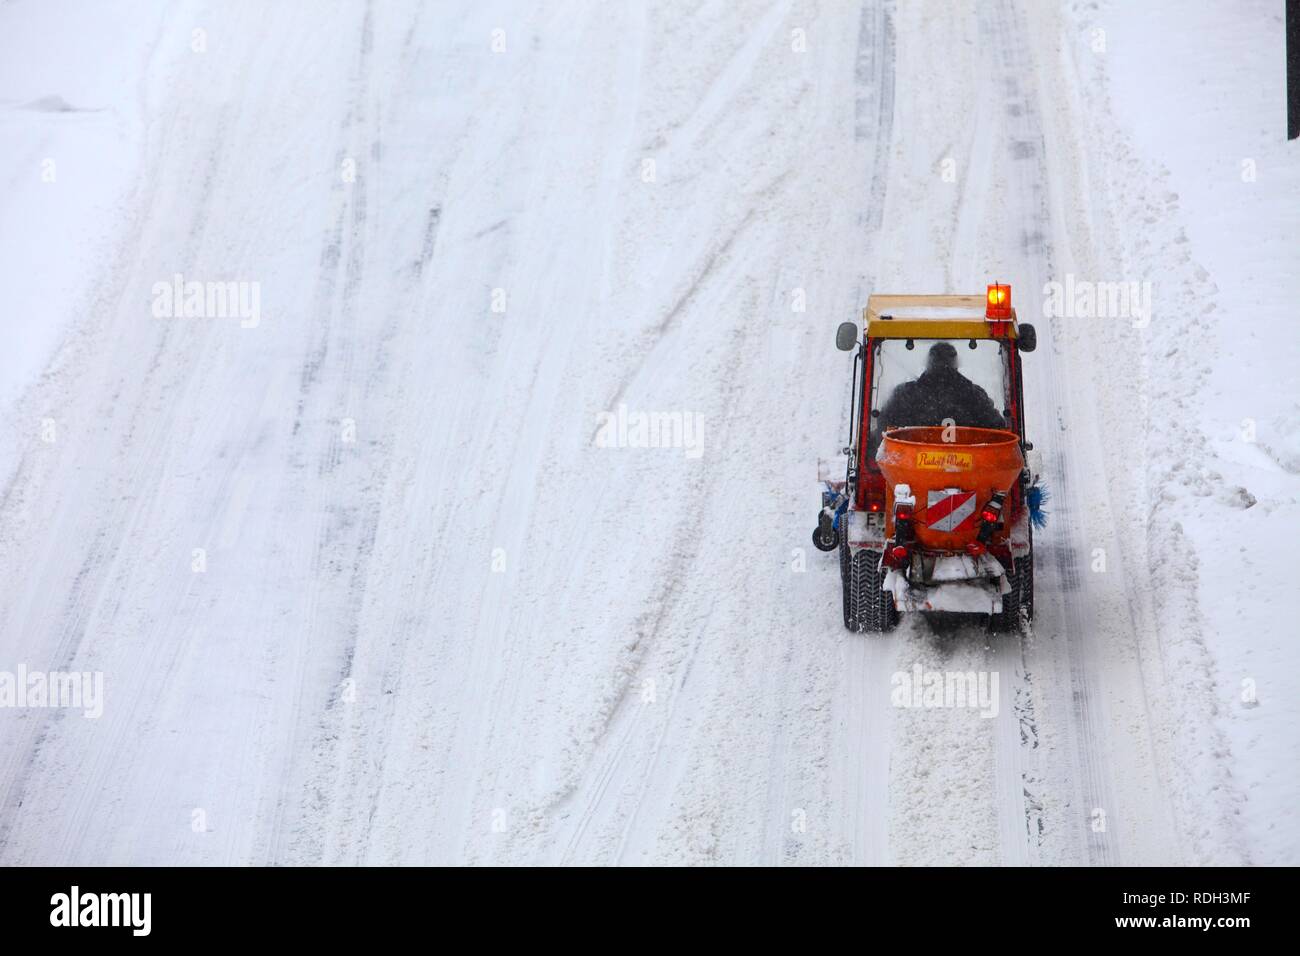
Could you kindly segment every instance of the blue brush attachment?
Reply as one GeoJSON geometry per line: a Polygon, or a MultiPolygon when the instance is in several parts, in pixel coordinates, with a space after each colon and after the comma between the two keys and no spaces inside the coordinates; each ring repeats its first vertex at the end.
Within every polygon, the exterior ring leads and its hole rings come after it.
{"type": "Polygon", "coordinates": [[[1029,512],[1030,521],[1035,528],[1042,528],[1046,526],[1048,513],[1042,506],[1050,499],[1050,493],[1042,484],[1034,484],[1028,489],[1026,501],[1029,512]]]}

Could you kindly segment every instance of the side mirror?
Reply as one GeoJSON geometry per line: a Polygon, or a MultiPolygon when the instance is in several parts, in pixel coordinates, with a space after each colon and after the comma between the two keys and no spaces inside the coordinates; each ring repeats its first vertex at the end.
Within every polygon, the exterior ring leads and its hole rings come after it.
{"type": "Polygon", "coordinates": [[[1033,352],[1036,348],[1037,343],[1036,338],[1036,331],[1034,326],[1030,324],[1019,324],[1017,328],[1017,346],[1019,351],[1024,352],[1033,352]]]}
{"type": "Polygon", "coordinates": [[[850,351],[855,347],[858,341],[858,325],[854,322],[844,322],[839,325],[836,335],[836,347],[842,351],[850,351]]]}

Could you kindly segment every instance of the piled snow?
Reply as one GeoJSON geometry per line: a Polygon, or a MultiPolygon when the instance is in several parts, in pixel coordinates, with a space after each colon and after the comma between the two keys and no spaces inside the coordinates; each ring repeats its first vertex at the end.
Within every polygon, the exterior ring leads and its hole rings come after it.
{"type": "Polygon", "coordinates": [[[9,480],[20,446],[44,428],[46,441],[60,426],[51,409],[26,405],[16,412],[17,401],[46,368],[69,324],[89,321],[112,300],[112,258],[139,162],[146,91],[141,86],[162,12],[161,6],[120,2],[77,5],[75,19],[64,4],[9,4],[0,10],[0,33],[5,41],[0,63],[0,178],[4,191],[0,231],[0,262],[4,262],[4,305],[0,315],[0,486],[9,480]]]}
{"type": "Polygon", "coordinates": [[[1142,417],[1147,465],[1151,563],[1164,666],[1182,674],[1183,701],[1201,701],[1186,712],[1189,766],[1227,792],[1246,833],[1205,820],[1196,830],[1206,858],[1243,857],[1257,863],[1293,863],[1300,858],[1300,671],[1294,622],[1300,610],[1294,578],[1295,531],[1300,525],[1300,339],[1295,318],[1300,295],[1300,142],[1285,142],[1286,111],[1283,12],[1280,4],[1188,5],[1169,2],[1078,8],[1079,45],[1099,82],[1082,86],[1099,128],[1108,122],[1103,103],[1108,99],[1124,139],[1093,155],[1107,159],[1110,190],[1123,204],[1116,222],[1128,272],[1119,278],[1150,281],[1155,288],[1151,327],[1128,339],[1143,355],[1142,417]],[[1207,715],[1223,737],[1196,734],[1194,726],[1207,715]]]}

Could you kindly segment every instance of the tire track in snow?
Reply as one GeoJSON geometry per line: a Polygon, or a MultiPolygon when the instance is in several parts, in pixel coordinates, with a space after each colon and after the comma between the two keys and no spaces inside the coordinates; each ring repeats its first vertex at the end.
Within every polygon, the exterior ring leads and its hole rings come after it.
{"type": "MultiPolygon", "coordinates": [[[[121,589],[108,586],[129,572],[122,562],[131,558],[150,492],[156,493],[159,480],[152,465],[163,457],[163,444],[175,416],[175,407],[160,398],[170,384],[183,390],[194,387],[192,381],[162,361],[180,338],[194,345],[207,338],[207,330],[188,333],[166,324],[152,328],[146,342],[151,354],[141,382],[131,382],[130,373],[110,367],[101,377],[85,376],[111,389],[107,403],[99,395],[63,397],[62,416],[75,408],[84,415],[70,423],[82,443],[62,460],[71,461],[79,450],[99,468],[103,462],[122,462],[122,472],[107,471],[102,483],[113,490],[106,507],[96,512],[86,499],[59,501],[67,510],[46,512],[78,528],[75,552],[57,555],[55,564],[24,568],[29,601],[35,591],[51,590],[57,597],[58,611],[29,606],[22,609],[22,620],[33,635],[54,631],[58,636],[42,652],[39,667],[52,671],[80,671],[95,621],[112,619],[120,611],[121,589]],[[119,424],[120,434],[92,426],[97,420],[119,424]],[[135,451],[128,460],[118,455],[122,447],[135,451]],[[76,560],[75,573],[66,562],[76,560]]],[[[23,739],[0,775],[0,858],[7,858],[15,848],[10,840],[32,789],[42,787],[48,774],[39,768],[55,759],[47,753],[68,729],[64,709],[28,712],[17,735],[23,739]]],[[[200,255],[204,229],[212,208],[215,182],[228,148],[228,109],[222,109],[215,120],[200,186],[174,261],[188,264],[200,255]]],[[[92,762],[78,770],[90,777],[74,806],[70,828],[61,833],[57,849],[44,848],[50,859],[65,862],[88,826],[89,793],[98,793],[111,769],[108,757],[130,732],[129,720],[106,721],[108,738],[92,762]]],[[[131,280],[115,283],[116,294],[106,298],[120,330],[138,317],[124,297],[131,280]]],[[[179,111],[168,116],[168,134],[186,122],[179,111]]],[[[48,548],[58,528],[45,527],[38,534],[48,548]]],[[[101,344],[112,335],[108,328],[88,328],[101,344]]],[[[164,162],[161,154],[150,165],[150,175],[156,178],[164,162]]],[[[138,698],[131,702],[132,713],[141,705],[138,698]]],[[[90,363],[92,355],[83,353],[79,358],[90,363]]],[[[166,138],[159,144],[165,154],[166,138]]]]}
{"type": "MultiPolygon", "coordinates": [[[[1019,865],[1040,859],[1072,859],[1084,844],[1091,864],[1109,862],[1109,845],[1095,833],[1085,841],[1078,838],[1088,824],[1083,807],[1113,807],[1108,769],[1092,742],[1102,740],[1095,689],[1081,651],[1094,626],[1086,620],[1076,551],[1069,543],[1080,539],[1083,530],[1072,523],[1070,504],[1076,495],[1062,464],[1070,453],[1041,431],[1048,408],[1065,409],[1067,399],[1060,385],[1062,375],[1050,366],[1064,359],[1048,334],[1041,349],[1026,359],[1028,436],[1042,450],[1054,499],[1053,525],[1036,540],[1036,622],[1014,645],[1007,641],[996,658],[1003,679],[1012,678],[1013,700],[1032,699],[1039,691],[1028,682],[1027,646],[1040,646],[1034,638],[1064,628],[1055,649],[1069,662],[1066,671],[1042,670],[1047,680],[1069,679],[1073,708],[1062,731],[1072,738],[1069,776],[1043,782],[1065,806],[1044,818],[1037,782],[1037,735],[1020,734],[1020,716],[1014,709],[998,718],[1004,729],[998,736],[998,786],[1002,860],[1019,865]]],[[[991,89],[978,102],[991,113],[974,121],[992,131],[1002,130],[1002,156],[996,167],[1008,180],[999,211],[1007,233],[1019,239],[1019,250],[1005,250],[1021,285],[1032,297],[1054,271],[1047,237],[1051,230],[1047,170],[1041,161],[1045,145],[1034,84],[1033,64],[1022,18],[1010,2],[980,8],[980,43],[991,55],[991,89]]],[[[1026,322],[1036,318],[1029,298],[1021,297],[1020,311],[1026,322]]],[[[1049,699],[1060,700],[1060,688],[1044,687],[1049,699]]]]}
{"type": "MultiPolygon", "coordinates": [[[[1056,319],[1046,326],[1045,347],[1032,356],[1027,400],[1037,403],[1039,424],[1031,438],[1041,438],[1048,485],[1053,490],[1053,521],[1038,543],[1056,541],[1040,551],[1040,589],[1050,600],[1038,602],[1038,614],[1022,661],[1026,671],[1042,675],[1044,683],[1033,691],[1045,706],[1040,716],[1064,740],[1068,777],[1053,774],[1044,784],[1056,792],[1041,794],[1058,806],[1043,806],[1050,859],[1071,859],[1082,853],[1089,863],[1164,862],[1178,853],[1159,779],[1143,752],[1152,746],[1150,717],[1139,662],[1124,647],[1133,644],[1135,623],[1128,609],[1138,584],[1113,555],[1109,575],[1084,575],[1088,545],[1106,541],[1122,526],[1096,475],[1085,474],[1082,459],[1100,460],[1098,424],[1082,413],[1056,319]],[[1043,417],[1051,407],[1068,430],[1043,429],[1043,417]],[[1032,364],[1036,355],[1050,360],[1050,366],[1034,372],[1032,364]],[[1059,682],[1068,680],[1068,700],[1059,682]]],[[[1060,273],[1060,256],[1055,237],[1071,235],[1055,196],[1069,188],[1065,181],[1055,182],[1052,174],[1066,175],[1061,165],[1049,166],[1034,51],[1030,49],[1025,15],[1009,0],[982,10],[981,37],[997,53],[1004,91],[1009,220],[1020,224],[1020,280],[1031,296],[1060,273]]],[[[1025,811],[1032,817],[1040,804],[1030,795],[1025,811]]],[[[1058,69],[1059,59],[1045,57],[1047,70],[1058,69]]]]}
{"type": "MultiPolygon", "coordinates": [[[[890,812],[891,757],[897,724],[889,698],[890,682],[904,640],[900,633],[888,635],[844,634],[840,634],[840,656],[833,708],[837,733],[831,742],[831,760],[829,767],[838,804],[849,816],[838,824],[836,835],[842,862],[863,865],[885,865],[892,862],[890,812]]],[[[889,179],[895,103],[896,50],[893,7],[890,0],[870,0],[860,6],[854,74],[854,140],[870,144],[865,199],[859,226],[865,248],[864,262],[878,262],[884,238],[882,231],[889,179]]],[[[878,282],[875,275],[861,276],[859,303],[878,282]]],[[[832,578],[838,605],[839,575],[832,578]]],[[[846,411],[850,396],[844,395],[846,411]]]]}

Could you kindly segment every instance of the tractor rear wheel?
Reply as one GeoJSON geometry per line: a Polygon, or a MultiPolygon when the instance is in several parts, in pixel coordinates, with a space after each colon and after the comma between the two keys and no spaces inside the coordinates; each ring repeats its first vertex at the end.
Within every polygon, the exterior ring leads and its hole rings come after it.
{"type": "Polygon", "coordinates": [[[844,543],[841,553],[842,581],[844,604],[844,622],[847,629],[854,632],[884,633],[893,629],[899,618],[892,595],[881,588],[885,573],[880,564],[881,552],[863,549],[851,552],[844,543]]]}
{"type": "MultiPolygon", "coordinates": [[[[1014,569],[1005,573],[1010,590],[1002,595],[1002,611],[990,615],[990,629],[995,632],[1014,632],[1020,629],[1020,613],[1023,599],[1026,574],[1026,568],[1031,568],[1031,564],[1024,559],[1013,559],[1014,569]]],[[[1028,582],[1032,592],[1032,576],[1028,582]]],[[[1028,573],[1032,575],[1032,570],[1028,573]]]]}
{"type": "Polygon", "coordinates": [[[851,631],[856,630],[852,613],[852,603],[850,599],[849,573],[850,563],[849,547],[847,541],[847,535],[841,535],[839,551],[842,589],[843,620],[845,628],[851,631]]]}
{"type": "Polygon", "coordinates": [[[1020,573],[1020,602],[1026,613],[1027,619],[1032,621],[1034,617],[1034,559],[1032,525],[1029,537],[1030,550],[1028,554],[1022,559],[1016,563],[1021,566],[1020,573]]]}

